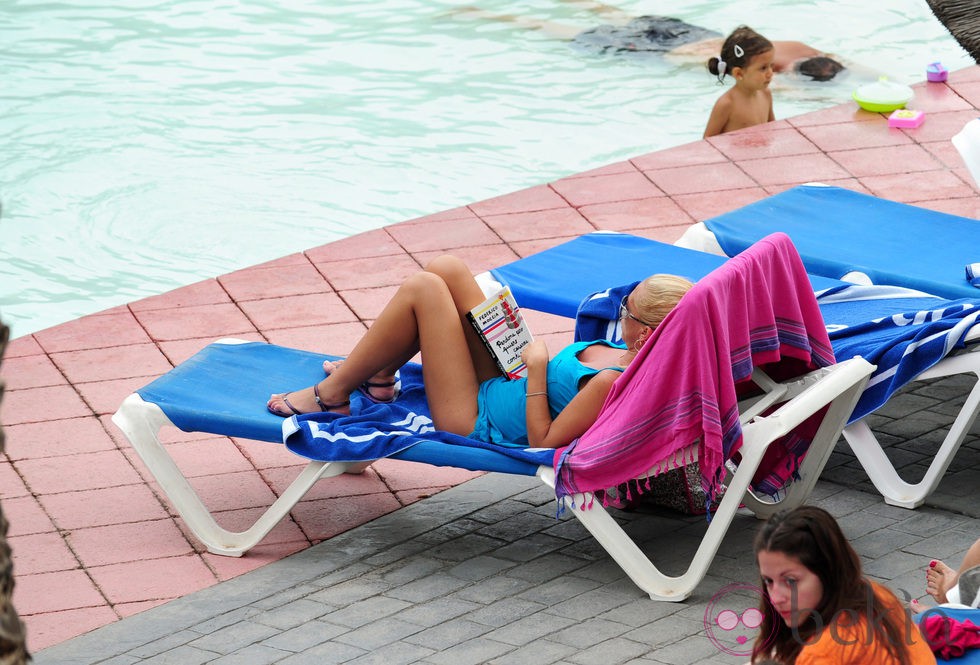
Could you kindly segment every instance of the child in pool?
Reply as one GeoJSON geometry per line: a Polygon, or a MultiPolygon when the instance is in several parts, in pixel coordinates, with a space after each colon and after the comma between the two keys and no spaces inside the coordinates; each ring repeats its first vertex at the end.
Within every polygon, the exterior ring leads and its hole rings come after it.
{"type": "Polygon", "coordinates": [[[708,70],[722,81],[727,74],[735,80],[735,85],[721,96],[714,105],[704,132],[704,138],[775,120],[771,92],[769,88],[773,76],[774,48],[770,41],[747,26],[740,26],[726,38],[722,46],[720,57],[713,57],[707,62],[708,70]]]}
{"type": "Polygon", "coordinates": [[[468,267],[460,259],[448,255],[437,258],[404,282],[344,362],[325,366],[328,376],[317,385],[293,392],[272,395],[266,408],[280,416],[321,411],[348,412],[349,394],[358,389],[376,401],[393,401],[396,370],[421,351],[423,378],[432,419],[437,429],[494,443],[527,443],[536,447],[560,448],[585,432],[594,422],[614,382],[691,285],[689,281],[673,275],[654,275],[641,282],[623,301],[620,308],[623,346],[602,341],[574,343],[551,359],[543,340],[534,340],[521,355],[528,369],[526,378],[506,381],[464,314],[486,299],[468,267]]]}
{"type": "Polygon", "coordinates": [[[753,650],[752,663],[761,663],[769,659],[784,665],[835,663],[843,665],[912,665],[937,663],[934,654],[894,592],[864,577],[859,557],[832,516],[822,509],[810,505],[774,514],[757,533],[754,549],[764,591],[760,606],[763,619],[753,650]]]}

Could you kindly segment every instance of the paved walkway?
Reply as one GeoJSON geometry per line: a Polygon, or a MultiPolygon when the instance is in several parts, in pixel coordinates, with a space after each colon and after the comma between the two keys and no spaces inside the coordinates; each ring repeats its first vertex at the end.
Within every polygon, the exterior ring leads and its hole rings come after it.
{"type": "MultiPolygon", "coordinates": [[[[46,659],[109,631],[123,631],[179,605],[185,612],[228,587],[232,596],[273,575],[300,575],[294,569],[379,522],[445,505],[441,491],[466,492],[476,474],[382,460],[363,477],[319,485],[261,545],[240,560],[203,553],[108,418],[124,397],[217,337],[234,336],[338,354],[346,353],[403,277],[443,251],[461,254],[479,272],[595,229],[621,230],[672,242],[691,224],[814,179],[926,207],[980,219],[980,197],[949,138],[980,110],[980,66],[952,73],[948,84],[919,84],[912,106],[927,112],[926,123],[913,130],[888,129],[884,116],[857,110],[853,103],[650,154],[525,190],[375,231],[84,318],[14,340],[1,368],[8,388],[0,413],[7,433],[7,452],[0,462],[0,498],[11,521],[17,583],[15,603],[27,623],[31,648],[46,659]]],[[[195,487],[230,527],[240,526],[273,500],[302,464],[276,446],[178,433],[168,443],[195,487]]],[[[921,566],[921,556],[956,556],[961,532],[977,534],[976,519],[978,451],[974,434],[930,501],[945,512],[887,513],[911,529],[868,544],[866,556],[909,564],[897,579],[921,566]],[[953,521],[928,553],[914,544],[934,532],[916,527],[923,522],[953,521]]],[[[926,385],[876,416],[875,427],[887,439],[897,460],[916,473],[940,429],[951,421],[946,401],[965,392],[964,385],[926,385]]],[[[820,488],[829,498],[835,486],[848,502],[880,499],[860,492],[867,480],[849,454],[839,451],[820,488]]],[[[556,348],[568,339],[570,321],[532,312],[531,325],[556,348]]],[[[450,512],[418,528],[448,525],[434,533],[461,533],[475,518],[450,512]]],[[[528,543],[529,549],[566,528],[549,520],[528,543]]],[[[572,549],[590,553],[601,568],[602,558],[574,536],[572,549]]],[[[739,571],[720,569],[719,579],[751,579],[739,571]]],[[[550,509],[536,502],[536,526],[550,509]]],[[[644,612],[657,614],[663,605],[643,602],[644,612]]],[[[700,598],[682,606],[696,615],[700,598]]],[[[554,614],[566,605],[541,602],[554,614]]],[[[503,521],[518,530],[524,517],[503,521]]],[[[513,498],[494,505],[515,507],[513,498]]]]}
{"type": "MultiPolygon", "coordinates": [[[[742,610],[754,604],[750,593],[725,590],[732,583],[758,584],[751,554],[752,536],[759,523],[751,516],[738,517],[705,579],[692,597],[682,603],[655,602],[646,597],[601,550],[574,518],[555,520],[553,494],[532,479],[494,474],[475,479],[248,574],[153,609],[38,653],[37,665],[108,663],[116,664],[279,663],[283,665],[346,663],[353,665],[419,663],[437,665],[568,663],[582,665],[642,664],[745,663],[749,647],[736,641],[739,634],[755,637],[753,631],[721,631],[709,621],[722,609],[742,610]]],[[[832,511],[860,553],[868,575],[917,597],[923,593],[925,566],[933,556],[957,563],[980,531],[980,520],[929,508],[913,511],[887,506],[877,496],[821,481],[812,502],[832,511]]],[[[621,513],[630,535],[669,571],[681,572],[705,527],[704,520],[664,513],[621,513]]]]}

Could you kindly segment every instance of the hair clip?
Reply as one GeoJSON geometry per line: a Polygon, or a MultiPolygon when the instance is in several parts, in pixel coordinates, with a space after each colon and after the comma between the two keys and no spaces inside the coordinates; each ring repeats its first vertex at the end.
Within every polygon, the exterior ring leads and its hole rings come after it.
{"type": "Polygon", "coordinates": [[[727,69],[727,63],[719,57],[717,67],[718,73],[717,75],[719,85],[722,83],[727,69]]]}
{"type": "Polygon", "coordinates": [[[740,58],[744,56],[744,50],[740,45],[736,44],[734,46],[734,53],[736,57],[740,58]]]}

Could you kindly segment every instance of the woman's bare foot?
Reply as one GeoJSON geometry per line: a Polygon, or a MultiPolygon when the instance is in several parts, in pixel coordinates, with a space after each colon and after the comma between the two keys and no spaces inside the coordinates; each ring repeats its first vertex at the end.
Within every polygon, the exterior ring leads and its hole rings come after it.
{"type": "Polygon", "coordinates": [[[326,412],[333,412],[345,414],[349,414],[349,398],[336,401],[330,401],[320,394],[320,385],[318,384],[310,388],[287,393],[271,395],[266,407],[271,413],[284,417],[309,413],[326,412]]]}
{"type": "MultiPolygon", "coordinates": [[[[397,381],[395,375],[391,374],[377,374],[369,380],[363,383],[358,389],[371,400],[380,403],[391,403],[397,396],[397,381]]],[[[336,370],[343,362],[342,360],[334,361],[326,360],[323,364],[324,371],[328,376],[336,370]]]]}
{"type": "Polygon", "coordinates": [[[946,593],[956,582],[957,572],[941,561],[937,560],[931,560],[929,566],[926,571],[926,591],[930,595],[939,603],[947,603],[947,598],[946,593]]]}
{"type": "Polygon", "coordinates": [[[919,614],[926,611],[930,608],[922,604],[919,600],[915,599],[911,599],[909,602],[909,608],[913,614],[919,614]]]}

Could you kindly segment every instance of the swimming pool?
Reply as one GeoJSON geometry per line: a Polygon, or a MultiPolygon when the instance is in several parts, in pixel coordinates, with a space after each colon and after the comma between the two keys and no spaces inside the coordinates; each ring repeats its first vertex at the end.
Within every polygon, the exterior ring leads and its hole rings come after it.
{"type": "MultiPolygon", "coordinates": [[[[546,35],[496,21],[463,19],[452,12],[460,3],[412,0],[360,4],[297,0],[282,7],[258,0],[77,0],[67,4],[8,0],[0,9],[0,28],[7,43],[0,56],[5,86],[0,163],[0,313],[16,337],[95,311],[381,226],[472,202],[643,153],[699,139],[712,103],[723,90],[700,67],[655,57],[590,56],[546,35]]],[[[819,0],[804,7],[791,0],[687,3],[631,0],[619,4],[631,14],[668,14],[724,33],[743,21],[773,39],[800,39],[904,83],[923,80],[925,64],[939,58],[951,70],[974,64],[919,0],[897,0],[884,7],[834,0],[819,0]]],[[[854,83],[845,78],[829,84],[790,83],[775,92],[777,119],[848,100],[854,83]]],[[[485,10],[559,21],[587,28],[602,22],[578,2],[486,0],[485,10]]]]}

